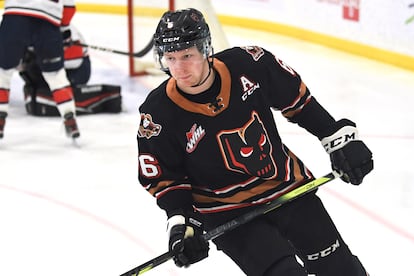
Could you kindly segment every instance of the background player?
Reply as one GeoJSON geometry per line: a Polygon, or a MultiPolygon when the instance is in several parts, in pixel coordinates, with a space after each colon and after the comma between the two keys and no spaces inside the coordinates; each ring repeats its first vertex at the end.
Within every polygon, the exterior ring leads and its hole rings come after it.
{"type": "Polygon", "coordinates": [[[67,136],[73,138],[78,138],[80,134],[75,117],[75,105],[73,97],[73,92],[64,70],[63,47],[63,40],[70,40],[70,35],[69,24],[75,12],[75,5],[73,0],[6,0],[4,4],[4,12],[2,21],[0,27],[0,138],[4,137],[4,130],[8,109],[11,77],[28,47],[32,46],[36,55],[43,76],[51,90],[53,98],[56,103],[60,114],[63,118],[67,136]]]}
{"type": "MultiPolygon", "coordinates": [[[[90,79],[91,73],[91,63],[88,50],[88,47],[84,47],[79,44],[86,44],[85,40],[77,28],[71,24],[70,26],[71,40],[69,44],[64,46],[64,67],[68,79],[72,88],[76,105],[76,87],[82,85],[86,85],[90,79]]],[[[20,76],[22,77],[25,83],[23,89],[24,90],[26,106],[34,101],[37,105],[38,97],[52,98],[52,92],[47,83],[43,77],[42,72],[38,65],[36,55],[33,50],[33,47],[29,47],[25,53],[24,57],[21,63],[18,67],[20,76]]]]}

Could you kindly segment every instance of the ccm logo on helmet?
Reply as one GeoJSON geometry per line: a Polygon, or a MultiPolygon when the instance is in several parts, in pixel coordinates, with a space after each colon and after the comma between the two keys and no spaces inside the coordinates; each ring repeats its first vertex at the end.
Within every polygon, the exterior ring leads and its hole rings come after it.
{"type": "Polygon", "coordinates": [[[173,42],[181,40],[180,39],[180,37],[173,37],[171,38],[163,38],[163,40],[161,41],[166,42],[173,42]]]}

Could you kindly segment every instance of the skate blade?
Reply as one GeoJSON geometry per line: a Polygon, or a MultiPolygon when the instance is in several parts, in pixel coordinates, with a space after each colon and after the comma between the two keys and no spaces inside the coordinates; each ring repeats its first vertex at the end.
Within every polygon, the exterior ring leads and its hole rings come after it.
{"type": "Polygon", "coordinates": [[[79,137],[71,137],[70,140],[71,138],[71,143],[73,147],[77,148],[81,148],[81,145],[79,137]]]}

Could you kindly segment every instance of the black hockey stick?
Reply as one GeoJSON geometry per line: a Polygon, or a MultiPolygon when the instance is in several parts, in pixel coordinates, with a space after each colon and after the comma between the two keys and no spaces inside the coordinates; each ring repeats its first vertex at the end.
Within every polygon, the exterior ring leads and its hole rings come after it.
{"type": "Polygon", "coordinates": [[[124,55],[135,57],[139,58],[144,56],[148,53],[149,53],[153,46],[153,41],[151,38],[151,40],[141,51],[134,53],[122,51],[117,50],[104,47],[91,45],[77,42],[74,42],[73,45],[79,45],[83,47],[87,47],[91,49],[103,51],[124,55]]]}
{"type": "MultiPolygon", "coordinates": [[[[300,197],[335,179],[340,176],[337,172],[332,172],[324,176],[316,179],[296,188],[276,199],[249,212],[209,231],[202,236],[207,241],[214,239],[252,220],[257,217],[279,208],[282,205],[300,197]]],[[[141,265],[134,268],[127,272],[122,274],[121,276],[138,276],[171,259],[173,256],[173,252],[167,252],[141,265]]]]}

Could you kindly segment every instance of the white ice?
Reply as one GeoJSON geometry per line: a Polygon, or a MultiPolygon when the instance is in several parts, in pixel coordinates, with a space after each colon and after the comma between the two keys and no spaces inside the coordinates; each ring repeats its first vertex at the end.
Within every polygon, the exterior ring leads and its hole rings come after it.
{"type": "MultiPolygon", "coordinates": [[[[106,52],[90,50],[93,70],[90,84],[107,83],[121,86],[124,108],[122,114],[103,114],[77,117],[82,135],[77,148],[64,136],[60,118],[43,118],[28,116],[24,108],[22,82],[17,74],[13,78],[10,108],[4,139],[0,141],[0,275],[73,276],[116,276],[165,252],[167,245],[164,213],[156,207],[154,199],[137,182],[137,157],[136,134],[138,119],[137,108],[150,90],[163,80],[164,76],[128,77],[127,57],[106,52]]],[[[319,194],[348,244],[364,264],[372,276],[414,275],[411,262],[414,255],[414,175],[411,164],[414,153],[413,141],[414,137],[414,72],[289,38],[264,33],[225,27],[231,45],[259,45],[268,49],[299,72],[313,94],[337,119],[347,117],[357,122],[361,137],[373,151],[376,168],[359,187],[336,180],[321,188],[319,194]]],[[[127,51],[126,17],[120,16],[78,13],[73,20],[91,44],[127,51]]],[[[329,158],[320,145],[318,140],[298,127],[287,122],[276,114],[281,134],[288,146],[305,161],[317,177],[330,172],[329,158]]],[[[177,269],[171,261],[149,271],[144,275],[243,275],[235,265],[212,245],[209,258],[186,269],[177,269]]]]}

